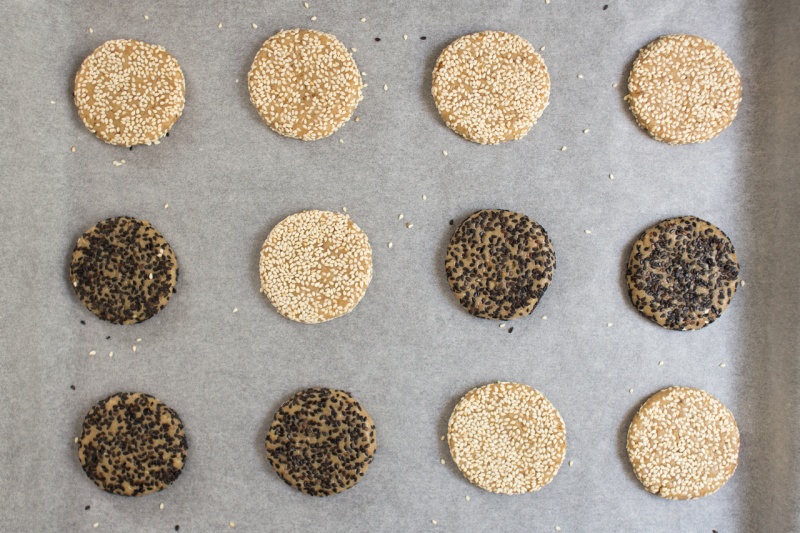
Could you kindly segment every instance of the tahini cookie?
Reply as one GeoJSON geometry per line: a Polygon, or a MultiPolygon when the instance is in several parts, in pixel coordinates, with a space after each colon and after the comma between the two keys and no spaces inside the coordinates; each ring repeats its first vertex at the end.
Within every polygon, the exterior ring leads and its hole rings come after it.
{"type": "Polygon", "coordinates": [[[446,252],[445,269],[449,284],[462,306],[475,316],[488,319],[508,320],[528,315],[533,311],[551,282],[556,266],[556,259],[552,244],[544,228],[533,220],[521,214],[504,210],[488,209],[478,211],[465,220],[458,228],[451,239],[446,252]]]}
{"type": "Polygon", "coordinates": [[[278,475],[289,485],[311,496],[328,496],[342,492],[354,486],[365,474],[374,457],[376,448],[375,427],[371,418],[359,403],[348,392],[324,388],[311,388],[300,391],[282,405],[276,414],[266,438],[267,457],[278,475]]]}
{"type": "Polygon", "coordinates": [[[310,29],[294,29],[281,32],[269,38],[255,57],[248,75],[248,84],[252,103],[268,126],[281,135],[306,141],[320,139],[331,135],[350,119],[362,97],[363,86],[359,70],[351,54],[341,42],[333,35],[310,29]]]}
{"type": "Polygon", "coordinates": [[[645,231],[633,246],[627,268],[627,282],[633,305],[644,315],[663,327],[675,330],[698,330],[715,321],[727,308],[738,286],[739,267],[733,245],[725,233],[711,223],[692,216],[684,216],[663,221],[645,231]]]}
{"type": "Polygon", "coordinates": [[[699,498],[712,494],[728,481],[737,467],[740,441],[738,427],[731,412],[719,401],[703,390],[683,387],[670,387],[653,395],[644,403],[635,416],[628,431],[627,452],[635,474],[647,490],[664,498],[681,500],[699,498]]]}
{"type": "Polygon", "coordinates": [[[335,212],[312,210],[292,215],[279,222],[270,233],[262,248],[259,266],[262,292],[266,295],[280,314],[294,321],[311,324],[327,321],[344,315],[352,311],[363,297],[372,278],[372,252],[366,235],[348,216],[335,212]]]}
{"type": "Polygon", "coordinates": [[[501,382],[490,384],[471,390],[458,402],[449,420],[447,436],[451,454],[457,466],[470,482],[488,491],[506,494],[517,494],[537,491],[552,481],[564,460],[566,449],[566,434],[563,420],[549,400],[533,388],[519,383],[501,382]]]}
{"type": "Polygon", "coordinates": [[[85,473],[100,488],[111,493],[128,496],[139,496],[163,490],[178,478],[185,464],[188,446],[183,425],[177,413],[155,398],[146,394],[136,392],[115,394],[96,404],[86,415],[79,443],[78,456],[85,473]]]}
{"type": "Polygon", "coordinates": [[[101,319],[117,324],[134,324],[149,319],[165,307],[174,291],[178,276],[178,264],[174,251],[160,233],[146,221],[124,216],[103,220],[80,237],[73,252],[70,267],[70,280],[78,297],[88,309],[101,319]]]}
{"type": "Polygon", "coordinates": [[[677,34],[663,36],[649,44],[640,51],[629,75],[627,99],[639,125],[650,133],[657,140],[671,144],[685,144],[705,142],[717,136],[730,125],[736,116],[742,96],[742,85],[741,78],[733,63],[723,50],[711,41],[696,36],[677,34]]]}
{"type": "Polygon", "coordinates": [[[178,62],[162,47],[134,40],[121,39],[106,42],[89,55],[82,64],[75,78],[74,99],[80,116],[86,127],[104,141],[113,145],[128,146],[157,143],[170,129],[182,114],[185,101],[185,80],[178,62]]]}
{"type": "Polygon", "coordinates": [[[549,74],[543,60],[528,41],[519,36],[501,31],[484,31],[461,37],[449,45],[438,58],[432,74],[432,94],[440,114],[449,128],[470,141],[482,144],[495,144],[524,137],[541,115],[549,102],[550,86],[549,74]]]}

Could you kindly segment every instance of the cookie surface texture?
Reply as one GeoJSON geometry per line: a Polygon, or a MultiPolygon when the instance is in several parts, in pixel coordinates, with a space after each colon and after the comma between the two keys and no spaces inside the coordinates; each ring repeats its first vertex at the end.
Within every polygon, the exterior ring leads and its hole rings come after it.
{"type": "Polygon", "coordinates": [[[85,306],[101,319],[117,324],[134,324],[149,319],[166,306],[175,289],[178,276],[178,265],[174,251],[159,232],[146,221],[123,216],[107,219],[100,222],[80,237],[73,252],[70,267],[70,279],[76,293],[85,306]]]}
{"type": "Polygon", "coordinates": [[[106,42],[89,55],[82,64],[75,78],[74,99],[80,116],[86,127],[104,141],[113,145],[128,146],[157,143],[171,128],[181,115],[185,104],[185,80],[178,62],[163,47],[132,40],[121,39],[106,42]]]}
{"type": "Polygon", "coordinates": [[[354,486],[365,474],[374,457],[376,446],[375,427],[371,418],[359,403],[346,391],[323,388],[311,388],[300,391],[282,405],[276,414],[266,439],[266,450],[268,459],[278,475],[289,485],[311,496],[328,496],[342,492],[354,486]]]}
{"type": "Polygon", "coordinates": [[[545,230],[538,224],[524,215],[509,210],[480,210],[465,220],[456,230],[447,248],[445,263],[445,269],[449,284],[462,306],[475,316],[488,319],[508,320],[528,315],[533,311],[551,282],[555,270],[556,260],[552,244],[545,230]]]}
{"type": "Polygon", "coordinates": [[[522,138],[538,120],[549,102],[550,86],[549,74],[543,60],[528,41],[517,35],[499,31],[485,31],[460,37],[445,48],[437,60],[432,77],[432,94],[440,114],[447,126],[468,140],[482,144],[494,144],[522,138]]]}
{"type": "Polygon", "coordinates": [[[627,282],[633,305],[644,315],[663,327],[674,330],[698,330],[717,320],[730,303],[738,285],[739,267],[733,245],[725,233],[712,224],[693,216],[685,216],[665,220],[645,231],[633,246],[627,268],[627,282]]]}
{"type": "Polygon", "coordinates": [[[320,139],[331,135],[350,119],[362,97],[363,86],[359,70],[351,54],[341,42],[333,35],[310,29],[294,29],[281,32],[269,38],[255,57],[248,75],[248,83],[251,101],[267,125],[276,132],[284,136],[308,141],[320,139]]]}
{"type": "Polygon", "coordinates": [[[700,498],[714,493],[728,481],[737,467],[740,441],[739,430],[732,414],[721,402],[703,390],[683,387],[672,387],[654,394],[644,403],[635,416],[628,431],[627,452],[635,474],[647,490],[664,498],[681,500],[700,498]]]}
{"type": "Polygon", "coordinates": [[[312,210],[292,215],[279,222],[270,233],[263,246],[260,258],[261,291],[267,296],[280,314],[294,321],[311,324],[327,321],[351,312],[363,297],[372,278],[372,252],[366,235],[348,216],[335,212],[312,210]]]}
{"type": "Polygon", "coordinates": [[[186,460],[188,447],[183,425],[177,413],[153,397],[142,393],[119,393],[103,400],[94,406],[85,417],[78,452],[80,462],[86,474],[100,488],[111,493],[128,496],[139,496],[163,490],[180,476],[186,460]]]}
{"type": "Polygon", "coordinates": [[[500,381],[471,390],[458,402],[449,420],[447,438],[453,460],[466,478],[472,483],[488,491],[506,494],[517,494],[537,491],[552,481],[564,460],[566,449],[566,434],[563,420],[551,402],[539,392],[526,385],[500,381]]]}
{"type": "Polygon", "coordinates": [[[627,101],[639,125],[650,133],[657,140],[675,145],[705,142],[717,136],[731,124],[736,116],[742,97],[742,85],[741,78],[733,63],[723,50],[709,40],[689,35],[676,34],[664,36],[652,42],[640,51],[629,76],[627,101]]]}

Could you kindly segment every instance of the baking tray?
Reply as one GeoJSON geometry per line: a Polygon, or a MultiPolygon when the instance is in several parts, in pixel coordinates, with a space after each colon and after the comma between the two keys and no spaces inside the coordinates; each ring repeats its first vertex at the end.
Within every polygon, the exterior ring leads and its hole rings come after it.
{"type": "Polygon", "coordinates": [[[237,531],[550,531],[789,531],[798,529],[798,317],[798,157],[800,4],[794,1],[620,1],[468,0],[349,2],[332,0],[286,1],[6,1],[2,3],[0,199],[0,358],[0,519],[4,531],[96,531],[164,531],[221,531],[235,521],[237,531]],[[567,424],[567,461],[554,481],[538,493],[511,497],[483,492],[460,476],[440,438],[455,402],[470,388],[496,380],[515,380],[538,388],[556,405],[567,424]],[[458,36],[488,28],[519,33],[541,50],[552,77],[551,104],[526,139],[491,147],[473,145],[450,132],[439,118],[430,95],[431,69],[441,49],[458,36]],[[318,326],[301,325],[280,317],[259,292],[257,260],[261,244],[274,223],[299,209],[343,209],[367,232],[374,249],[374,280],[353,314],[318,326]],[[653,222],[690,213],[718,224],[736,245],[745,282],[721,320],[700,332],[663,331],[633,310],[624,287],[624,266],[633,240],[653,222]],[[650,394],[672,384],[702,387],[729,405],[742,431],[740,467],[730,482],[714,496],[691,502],[666,501],[648,493],[634,478],[625,453],[625,432],[635,410],[650,394]],[[720,44],[744,77],[744,99],[735,123],[713,142],[680,148],[657,143],[637,127],[622,98],[628,71],[638,49],[663,33],[697,33],[720,44]],[[306,26],[332,32],[351,48],[369,86],[352,122],[327,140],[305,143],[280,137],[266,128],[249,101],[245,77],[260,43],[282,28],[306,26]],[[453,298],[443,273],[444,250],[455,223],[486,206],[525,212],[548,229],[559,261],[554,281],[533,316],[513,322],[514,333],[468,315],[453,298]],[[103,41],[122,36],[161,44],[179,60],[187,79],[187,103],[183,116],[161,145],[128,150],[103,144],[83,127],[72,104],[72,80],[82,59],[103,41]],[[378,452],[368,473],[355,489],[321,500],[305,496],[283,484],[266,463],[262,441],[276,407],[299,388],[322,385],[350,390],[377,424],[378,452]],[[67,278],[68,257],[78,236],[96,221],[123,213],[151,220],[177,251],[182,273],[176,296],[159,316],[135,327],[120,327],[98,321],[76,300],[67,278]],[[88,408],[100,399],[121,389],[150,392],[180,412],[191,444],[184,474],[168,491],[133,500],[103,493],[82,473],[73,442],[88,408]]]}

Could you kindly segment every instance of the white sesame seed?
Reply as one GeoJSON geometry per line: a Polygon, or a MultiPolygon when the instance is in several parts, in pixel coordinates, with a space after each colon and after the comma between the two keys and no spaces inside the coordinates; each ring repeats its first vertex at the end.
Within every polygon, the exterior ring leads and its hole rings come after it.
{"type": "Polygon", "coordinates": [[[567,146],[562,146],[560,150],[562,151],[566,151],[567,150],[567,146]]]}
{"type": "Polygon", "coordinates": [[[88,30],[88,31],[90,34],[93,33],[93,29],[90,27],[88,30]]]}
{"type": "Polygon", "coordinates": [[[404,216],[402,213],[398,215],[398,220],[402,220],[404,217],[404,216]]]}
{"type": "Polygon", "coordinates": [[[308,9],[309,8],[309,4],[308,2],[304,2],[303,4],[304,8],[308,9]]]}
{"type": "Polygon", "coordinates": [[[311,21],[316,21],[317,19],[317,17],[316,16],[312,16],[311,19],[311,21]]]}
{"type": "Polygon", "coordinates": [[[424,193],[422,196],[422,200],[425,201],[427,200],[427,197],[424,193]]]}
{"type": "Polygon", "coordinates": [[[342,208],[342,211],[346,213],[347,211],[347,209],[344,205],[342,208]]]}
{"type": "Polygon", "coordinates": [[[342,144],[344,144],[344,139],[339,139],[339,143],[342,144]]]}
{"type": "Polygon", "coordinates": [[[169,208],[169,204],[167,203],[164,204],[164,209],[168,209],[169,208]]]}
{"type": "Polygon", "coordinates": [[[582,79],[585,77],[581,74],[579,74],[577,75],[578,79],[582,79]]]}
{"type": "Polygon", "coordinates": [[[413,223],[408,222],[407,224],[406,222],[406,226],[409,230],[410,229],[413,227],[413,223]]]}
{"type": "Polygon", "coordinates": [[[94,523],[93,526],[93,528],[97,528],[99,527],[99,523],[94,523]]]}
{"type": "Polygon", "coordinates": [[[437,520],[433,519],[432,518],[431,522],[434,526],[435,525],[438,523],[437,520]]]}
{"type": "Polygon", "coordinates": [[[230,528],[235,528],[236,526],[235,522],[231,521],[229,524],[230,528]]]}
{"type": "Polygon", "coordinates": [[[97,352],[94,350],[93,350],[88,353],[89,356],[92,356],[96,355],[97,352]]]}
{"type": "Polygon", "coordinates": [[[586,234],[591,234],[592,232],[591,230],[587,229],[585,229],[584,232],[586,234]]]}
{"type": "Polygon", "coordinates": [[[633,394],[634,390],[635,389],[631,388],[628,390],[629,394],[633,394]]]}
{"type": "Polygon", "coordinates": [[[165,506],[164,503],[160,503],[159,508],[159,509],[163,510],[165,506]]]}
{"type": "Polygon", "coordinates": [[[76,147],[74,146],[71,147],[71,152],[74,153],[76,152],[76,147]]]}
{"type": "Polygon", "coordinates": [[[573,461],[569,461],[568,464],[569,466],[573,466],[574,462],[573,461]]]}
{"type": "Polygon", "coordinates": [[[150,273],[149,275],[149,279],[152,280],[154,278],[153,273],[150,273]]]}
{"type": "Polygon", "coordinates": [[[404,40],[407,40],[408,39],[408,35],[404,34],[403,37],[404,40]]]}
{"type": "Polygon", "coordinates": [[[132,346],[132,351],[135,352],[137,351],[137,346],[135,345],[132,346]]]}
{"type": "Polygon", "coordinates": [[[613,323],[608,322],[610,323],[607,324],[607,328],[608,326],[609,328],[613,326],[613,323]]]}
{"type": "Polygon", "coordinates": [[[443,150],[442,152],[443,156],[447,157],[449,155],[447,150],[443,150]]]}
{"type": "Polygon", "coordinates": [[[443,465],[447,463],[446,462],[445,459],[440,459],[440,463],[443,465]]]}
{"type": "Polygon", "coordinates": [[[550,2],[550,0],[545,0],[545,4],[549,4],[550,2]]]}
{"type": "Polygon", "coordinates": [[[76,445],[79,441],[79,438],[77,437],[74,438],[74,442],[76,445]]]}
{"type": "Polygon", "coordinates": [[[726,363],[721,363],[719,366],[722,368],[725,368],[726,367],[726,363]]]}
{"type": "Polygon", "coordinates": [[[588,129],[584,129],[583,132],[584,134],[588,134],[590,130],[587,128],[588,129]]]}
{"type": "Polygon", "coordinates": [[[469,497],[471,496],[467,495],[466,494],[465,499],[468,503],[469,502],[471,498],[469,497]]]}
{"type": "Polygon", "coordinates": [[[500,323],[499,326],[500,329],[505,328],[506,324],[504,323],[500,323]]]}
{"type": "Polygon", "coordinates": [[[388,91],[388,84],[385,84],[383,87],[384,92],[385,91],[388,91]]]}
{"type": "Polygon", "coordinates": [[[53,100],[51,100],[50,103],[51,105],[55,105],[56,102],[53,100]]]}
{"type": "Polygon", "coordinates": [[[617,88],[618,87],[618,83],[613,83],[612,86],[613,88],[617,88]]]}
{"type": "Polygon", "coordinates": [[[561,531],[561,528],[559,526],[555,526],[555,531],[561,531]]]}
{"type": "Polygon", "coordinates": [[[219,22],[217,26],[219,30],[220,29],[222,28],[222,22],[219,22]]]}
{"type": "Polygon", "coordinates": [[[259,28],[258,27],[256,23],[252,23],[252,27],[255,29],[259,28]]]}
{"type": "Polygon", "coordinates": [[[351,47],[351,51],[353,52],[357,52],[357,48],[355,47],[351,47]]]}
{"type": "Polygon", "coordinates": [[[149,20],[149,16],[145,14],[144,16],[144,20],[149,20]]]}
{"type": "Polygon", "coordinates": [[[233,308],[232,312],[234,313],[238,313],[238,308],[236,307],[234,308],[233,308]]]}
{"type": "Polygon", "coordinates": [[[609,174],[609,178],[610,180],[614,180],[615,179],[613,174],[609,174]]]}
{"type": "Polygon", "coordinates": [[[141,338],[137,338],[136,341],[137,343],[141,343],[142,339],[141,338]]]}
{"type": "Polygon", "coordinates": [[[360,117],[358,116],[357,115],[354,119],[354,121],[358,123],[360,121],[360,117]]]}
{"type": "Polygon", "coordinates": [[[393,246],[393,243],[391,242],[389,242],[387,246],[390,250],[393,246]]]}
{"type": "Polygon", "coordinates": [[[114,354],[112,350],[111,353],[110,351],[108,355],[110,358],[114,358],[113,357],[114,354]]]}
{"type": "Polygon", "coordinates": [[[547,315],[543,315],[541,318],[542,320],[546,320],[548,319],[547,315]]]}
{"type": "Polygon", "coordinates": [[[440,437],[440,441],[444,441],[445,439],[445,435],[443,435],[440,437]]]}
{"type": "Polygon", "coordinates": [[[362,17],[360,20],[360,22],[364,23],[365,21],[366,23],[366,18],[362,17]]]}
{"type": "Polygon", "coordinates": [[[664,365],[664,361],[659,361],[658,365],[661,366],[663,366],[664,365]]]}
{"type": "Polygon", "coordinates": [[[745,286],[746,284],[744,280],[743,279],[740,283],[741,286],[745,286]]]}
{"type": "Polygon", "coordinates": [[[546,47],[544,46],[546,45],[542,45],[540,48],[540,51],[544,51],[546,47]]]}
{"type": "Polygon", "coordinates": [[[119,161],[115,160],[113,161],[113,165],[118,167],[124,164],[124,160],[119,161]]]}

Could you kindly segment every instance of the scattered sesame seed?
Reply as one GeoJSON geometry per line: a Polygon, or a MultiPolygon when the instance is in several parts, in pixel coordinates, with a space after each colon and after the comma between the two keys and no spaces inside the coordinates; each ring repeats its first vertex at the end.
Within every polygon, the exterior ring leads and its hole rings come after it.
{"type": "Polygon", "coordinates": [[[389,242],[387,246],[390,250],[393,246],[393,243],[391,242],[389,242]]]}
{"type": "Polygon", "coordinates": [[[607,328],[608,326],[609,328],[613,326],[613,323],[608,322],[610,323],[607,324],[607,328]]]}
{"type": "Polygon", "coordinates": [[[440,463],[443,465],[447,463],[446,462],[445,459],[440,459],[440,463]]]}
{"type": "Polygon", "coordinates": [[[402,213],[398,215],[398,220],[402,220],[404,217],[404,216],[402,213]]]}
{"type": "Polygon", "coordinates": [[[407,224],[406,222],[406,226],[409,230],[410,229],[413,227],[413,223],[409,222],[407,224]]]}
{"type": "Polygon", "coordinates": [[[659,361],[658,365],[661,366],[663,366],[664,365],[664,361],[659,361]]]}
{"type": "Polygon", "coordinates": [[[561,531],[561,528],[559,526],[555,526],[555,531],[561,531]]]}
{"type": "Polygon", "coordinates": [[[309,4],[308,2],[304,2],[303,4],[304,8],[308,9],[309,8],[309,4]]]}
{"type": "Polygon", "coordinates": [[[50,103],[51,105],[55,105],[56,102],[53,100],[51,100],[50,103]]]}
{"type": "Polygon", "coordinates": [[[745,286],[746,284],[744,280],[741,280],[740,283],[741,286],[745,286]]]}
{"type": "Polygon", "coordinates": [[[219,22],[217,26],[219,30],[220,29],[222,28],[222,22],[219,22]]]}
{"type": "Polygon", "coordinates": [[[167,203],[165,204],[164,205],[164,209],[168,209],[169,208],[169,204],[167,203]]]}
{"type": "Polygon", "coordinates": [[[440,437],[440,441],[444,441],[445,439],[445,435],[443,435],[440,437]]]}
{"type": "Polygon", "coordinates": [[[447,157],[449,155],[447,150],[443,150],[442,152],[443,156],[447,157]]]}
{"type": "Polygon", "coordinates": [[[573,461],[569,461],[568,464],[569,466],[573,466],[574,462],[573,461]]]}
{"type": "Polygon", "coordinates": [[[159,509],[162,510],[166,507],[165,506],[164,503],[160,503],[159,505],[159,509]]]}
{"type": "Polygon", "coordinates": [[[229,524],[230,528],[235,528],[236,526],[235,522],[231,521],[229,524]]]}
{"type": "Polygon", "coordinates": [[[383,87],[384,92],[385,91],[388,91],[388,86],[386,83],[383,87]]]}
{"type": "Polygon", "coordinates": [[[584,129],[583,132],[584,134],[588,134],[590,130],[587,128],[588,129],[584,129]]]}
{"type": "Polygon", "coordinates": [[[343,206],[342,209],[342,211],[346,213],[347,212],[347,208],[343,206]]]}
{"type": "Polygon", "coordinates": [[[135,345],[132,346],[132,351],[135,352],[137,351],[137,346],[135,345]]]}
{"type": "Polygon", "coordinates": [[[258,27],[256,23],[252,23],[252,27],[255,29],[259,28],[258,27]]]}
{"type": "Polygon", "coordinates": [[[592,232],[591,230],[587,229],[585,229],[584,232],[586,234],[591,234],[592,232]]]}
{"type": "Polygon", "coordinates": [[[97,352],[94,350],[93,350],[88,353],[89,356],[92,356],[96,355],[97,352]]]}
{"type": "Polygon", "coordinates": [[[361,17],[363,18],[360,19],[360,23],[361,21],[362,23],[366,22],[366,18],[361,17]]]}
{"type": "Polygon", "coordinates": [[[634,390],[635,389],[631,388],[628,390],[629,394],[633,394],[634,390]]]}
{"type": "Polygon", "coordinates": [[[467,495],[466,494],[465,499],[468,503],[469,502],[471,498],[469,497],[471,496],[467,495]]]}
{"type": "Polygon", "coordinates": [[[360,117],[356,116],[354,119],[355,122],[359,122],[360,121],[360,117]]]}
{"type": "Polygon", "coordinates": [[[238,308],[236,307],[234,308],[233,308],[232,312],[234,313],[238,313],[238,308]]]}
{"type": "Polygon", "coordinates": [[[540,47],[540,51],[544,51],[546,48],[544,45],[540,47]]]}
{"type": "Polygon", "coordinates": [[[351,47],[351,51],[353,52],[357,52],[357,48],[355,47],[351,47]]]}
{"type": "Polygon", "coordinates": [[[424,193],[422,196],[422,200],[425,201],[427,200],[427,197],[424,193]]]}
{"type": "Polygon", "coordinates": [[[721,363],[719,366],[722,368],[725,368],[726,367],[726,363],[721,363]]]}
{"type": "Polygon", "coordinates": [[[76,445],[79,441],[79,438],[77,437],[74,438],[74,442],[76,445]]]}
{"type": "Polygon", "coordinates": [[[431,522],[434,526],[435,525],[438,523],[437,520],[433,519],[432,518],[431,522]]]}
{"type": "Polygon", "coordinates": [[[312,16],[311,19],[311,21],[316,21],[317,19],[317,17],[316,16],[312,16]]]}
{"type": "Polygon", "coordinates": [[[548,319],[547,315],[543,315],[541,318],[542,320],[546,320],[548,319]]]}
{"type": "Polygon", "coordinates": [[[149,16],[145,14],[144,16],[144,20],[149,20],[149,16]]]}
{"type": "Polygon", "coordinates": [[[108,355],[111,359],[112,358],[114,354],[112,350],[111,353],[110,351],[108,355]]]}
{"type": "Polygon", "coordinates": [[[93,528],[97,528],[99,527],[99,523],[94,523],[93,526],[93,528]]]}
{"type": "Polygon", "coordinates": [[[88,31],[90,34],[93,33],[93,29],[90,27],[88,30],[88,31]]]}
{"type": "Polygon", "coordinates": [[[118,167],[123,165],[124,163],[125,165],[125,160],[121,160],[121,161],[114,160],[113,163],[113,165],[118,167]]]}
{"type": "Polygon", "coordinates": [[[149,275],[149,279],[152,280],[154,277],[153,273],[150,273],[149,275]]]}
{"type": "Polygon", "coordinates": [[[560,150],[562,151],[566,151],[567,150],[567,146],[562,146],[560,150]]]}
{"type": "Polygon", "coordinates": [[[504,323],[500,323],[499,326],[500,329],[505,328],[506,324],[504,323]]]}
{"type": "Polygon", "coordinates": [[[581,74],[579,74],[577,75],[578,79],[582,79],[585,77],[581,74]]]}
{"type": "Polygon", "coordinates": [[[74,146],[71,147],[71,152],[74,153],[76,152],[76,147],[74,146]]]}
{"type": "Polygon", "coordinates": [[[344,143],[344,139],[339,139],[339,143],[342,144],[344,143]]]}
{"type": "Polygon", "coordinates": [[[612,86],[613,88],[617,88],[618,87],[618,83],[613,83],[612,86]]]}
{"type": "Polygon", "coordinates": [[[609,178],[610,180],[614,180],[615,179],[613,174],[609,174],[609,178]]]}
{"type": "Polygon", "coordinates": [[[407,40],[408,39],[408,35],[404,34],[403,37],[404,40],[407,40]]]}
{"type": "Polygon", "coordinates": [[[139,343],[143,340],[141,338],[137,338],[136,341],[138,343],[139,343]]]}
{"type": "Polygon", "coordinates": [[[549,4],[550,2],[550,0],[545,0],[545,4],[549,4]]]}

